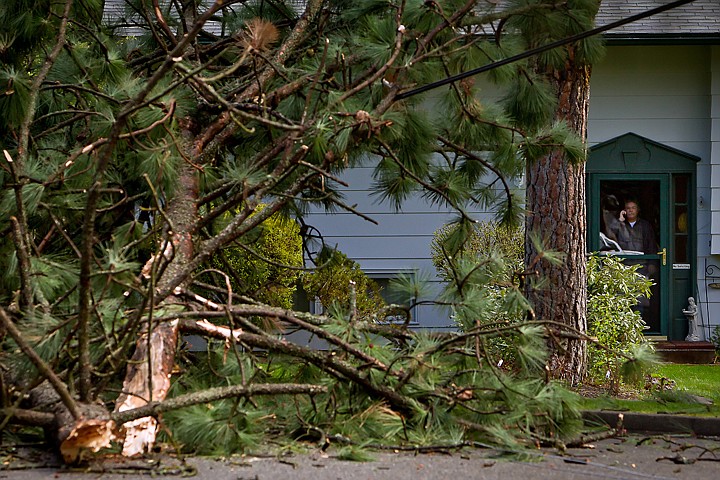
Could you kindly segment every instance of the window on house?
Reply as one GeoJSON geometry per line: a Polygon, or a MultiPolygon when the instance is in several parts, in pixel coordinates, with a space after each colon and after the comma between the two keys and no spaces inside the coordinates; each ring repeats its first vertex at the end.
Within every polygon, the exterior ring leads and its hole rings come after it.
{"type": "MultiPolygon", "coordinates": [[[[419,323],[418,316],[418,308],[414,306],[416,299],[411,297],[407,298],[397,298],[396,295],[391,294],[389,286],[392,279],[395,278],[399,271],[394,270],[392,271],[374,271],[366,272],[367,276],[375,282],[380,288],[380,294],[383,300],[388,304],[393,304],[407,306],[411,306],[410,313],[410,325],[415,325],[419,323]]],[[[297,310],[303,311],[307,311],[314,314],[321,314],[325,313],[325,307],[318,298],[311,298],[299,286],[295,296],[294,305],[297,310]]],[[[406,320],[404,311],[399,310],[394,312],[388,312],[384,320],[386,323],[405,323],[406,320]]],[[[414,274],[414,271],[402,271],[406,274],[414,274]]]]}

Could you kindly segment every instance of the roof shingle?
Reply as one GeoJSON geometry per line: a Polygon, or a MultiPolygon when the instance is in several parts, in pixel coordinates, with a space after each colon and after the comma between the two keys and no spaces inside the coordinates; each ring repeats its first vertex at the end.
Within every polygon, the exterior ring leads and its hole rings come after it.
{"type": "MultiPolygon", "coordinates": [[[[696,0],[690,3],[676,8],[612,30],[607,33],[611,35],[661,35],[665,34],[692,35],[700,34],[709,35],[720,35],[720,0],[696,0]]],[[[602,0],[600,10],[596,18],[596,24],[599,26],[670,3],[670,0],[602,0]]]]}

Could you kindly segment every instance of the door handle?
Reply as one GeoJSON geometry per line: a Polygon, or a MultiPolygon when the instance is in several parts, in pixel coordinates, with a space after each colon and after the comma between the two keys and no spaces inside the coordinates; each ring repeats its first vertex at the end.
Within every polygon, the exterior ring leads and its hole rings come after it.
{"type": "Polygon", "coordinates": [[[667,262],[667,248],[663,248],[662,251],[657,252],[657,254],[662,256],[662,265],[665,266],[667,262]]]}

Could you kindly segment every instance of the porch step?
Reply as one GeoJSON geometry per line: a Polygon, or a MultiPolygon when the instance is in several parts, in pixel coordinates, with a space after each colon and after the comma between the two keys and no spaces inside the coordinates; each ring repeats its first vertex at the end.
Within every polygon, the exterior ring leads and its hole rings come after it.
{"type": "Polygon", "coordinates": [[[713,343],[702,341],[698,342],[678,341],[659,341],[654,343],[655,349],[663,361],[670,363],[697,364],[706,364],[713,363],[715,356],[715,349],[713,343]]]}

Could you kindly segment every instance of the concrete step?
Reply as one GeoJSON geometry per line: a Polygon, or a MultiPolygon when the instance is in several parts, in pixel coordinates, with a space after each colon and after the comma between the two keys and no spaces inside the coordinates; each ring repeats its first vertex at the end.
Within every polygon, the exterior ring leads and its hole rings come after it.
{"type": "Polygon", "coordinates": [[[706,364],[713,363],[716,355],[713,343],[702,341],[698,342],[678,341],[659,341],[654,344],[656,351],[665,362],[673,363],[696,364],[706,364]]]}

